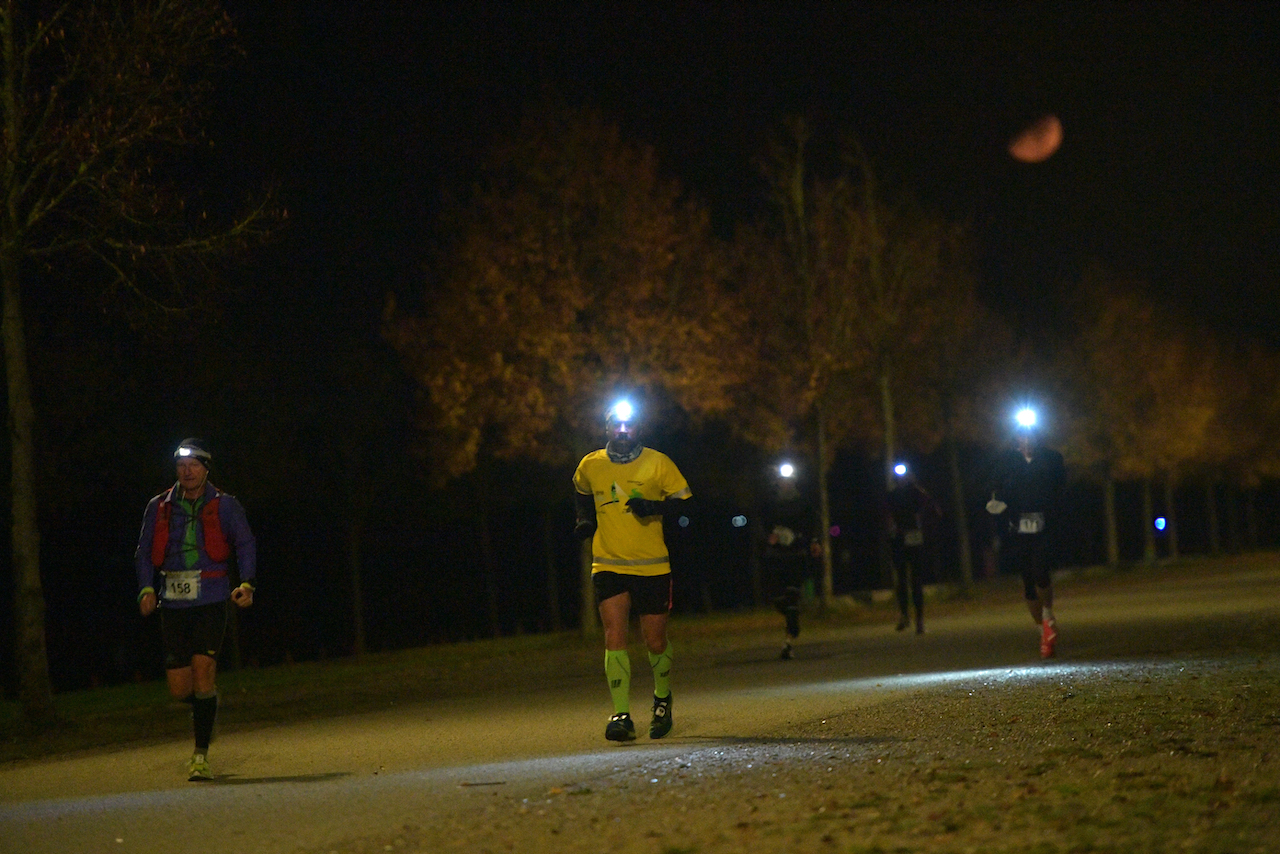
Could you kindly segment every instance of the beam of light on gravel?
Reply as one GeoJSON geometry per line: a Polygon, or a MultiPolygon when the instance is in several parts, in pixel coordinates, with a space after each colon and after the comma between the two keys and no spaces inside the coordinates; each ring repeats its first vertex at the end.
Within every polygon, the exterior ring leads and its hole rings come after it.
{"type": "MultiPolygon", "coordinates": [[[[1150,673],[1153,669],[1151,662],[1094,662],[1090,663],[1053,664],[1042,663],[1020,667],[1010,667],[868,677],[759,689],[763,693],[793,694],[810,692],[814,693],[890,691],[905,691],[937,688],[952,685],[970,685],[975,683],[989,685],[1031,684],[1045,682],[1123,677],[1137,672],[1150,673]]],[[[1165,666],[1176,670],[1181,664],[1172,663],[1165,666]]]]}

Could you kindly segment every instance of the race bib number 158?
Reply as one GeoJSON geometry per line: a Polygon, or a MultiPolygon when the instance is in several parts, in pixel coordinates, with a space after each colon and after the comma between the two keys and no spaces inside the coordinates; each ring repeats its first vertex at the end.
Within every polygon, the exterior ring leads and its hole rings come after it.
{"type": "Polygon", "coordinates": [[[200,573],[197,569],[192,571],[168,572],[165,576],[165,590],[164,599],[171,601],[189,601],[197,599],[199,595],[200,573]]]}

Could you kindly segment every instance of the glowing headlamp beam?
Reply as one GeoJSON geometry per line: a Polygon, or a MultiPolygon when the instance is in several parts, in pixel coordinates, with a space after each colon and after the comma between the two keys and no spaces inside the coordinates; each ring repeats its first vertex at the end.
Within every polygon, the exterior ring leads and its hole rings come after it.
{"type": "Polygon", "coordinates": [[[614,420],[618,422],[630,422],[634,413],[634,409],[631,403],[626,400],[620,400],[613,405],[611,412],[614,420]]]}
{"type": "Polygon", "coordinates": [[[1015,416],[1015,420],[1019,426],[1024,429],[1029,429],[1036,426],[1038,418],[1036,411],[1028,407],[1024,407],[1017,412],[1015,416]]]}

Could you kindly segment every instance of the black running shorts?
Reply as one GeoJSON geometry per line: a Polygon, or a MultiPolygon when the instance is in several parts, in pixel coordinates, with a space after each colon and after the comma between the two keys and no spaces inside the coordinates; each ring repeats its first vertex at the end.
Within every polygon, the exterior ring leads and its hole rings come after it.
{"type": "Polygon", "coordinates": [[[642,576],[605,571],[593,572],[592,579],[597,603],[623,593],[631,593],[631,613],[641,615],[670,613],[672,602],[672,577],[670,572],[655,576],[642,576]]]}
{"type": "Polygon", "coordinates": [[[191,666],[193,656],[199,654],[216,659],[220,651],[224,638],[228,612],[228,602],[214,603],[183,608],[160,608],[165,669],[175,669],[191,666]]]}

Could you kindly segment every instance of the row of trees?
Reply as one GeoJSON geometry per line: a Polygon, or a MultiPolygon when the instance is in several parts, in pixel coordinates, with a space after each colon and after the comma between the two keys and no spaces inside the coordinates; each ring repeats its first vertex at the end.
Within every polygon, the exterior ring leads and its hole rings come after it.
{"type": "MultiPolygon", "coordinates": [[[[1093,264],[1062,303],[1057,335],[1021,343],[979,299],[975,246],[968,229],[882,185],[856,138],[844,140],[834,161],[813,163],[806,125],[792,120],[756,165],[774,214],[723,238],[712,232],[707,212],[660,173],[651,150],[622,140],[617,127],[595,111],[543,104],[492,151],[473,195],[457,207],[417,312],[388,304],[384,332],[423,391],[420,415],[424,452],[440,486],[484,472],[490,459],[524,459],[560,473],[594,445],[607,401],[622,390],[646,395],[654,423],[677,418],[707,432],[727,426],[728,439],[763,456],[800,451],[816,461],[822,530],[830,529],[827,474],[838,450],[855,448],[883,460],[885,481],[901,448],[920,454],[947,449],[963,579],[973,579],[965,495],[982,486],[960,480],[959,446],[1001,439],[1011,405],[1020,400],[1039,404],[1075,475],[1104,485],[1109,561],[1118,562],[1115,482],[1136,481],[1171,492],[1183,478],[1201,477],[1210,496],[1221,481],[1249,486],[1275,473],[1279,432],[1274,354],[1239,342],[1223,343],[1207,331],[1156,306],[1149,285],[1093,264]]],[[[756,480],[745,465],[712,488],[748,501],[756,480]]],[[[563,475],[546,477],[537,506],[547,506],[565,490],[563,475]]],[[[831,547],[827,547],[821,589],[824,601],[832,595],[831,547]]],[[[1176,518],[1170,518],[1170,550],[1177,552],[1176,518]]],[[[590,625],[590,600],[583,594],[583,626],[590,625]]]]}
{"type": "MultiPolygon", "coordinates": [[[[802,121],[790,122],[756,164],[760,193],[772,201],[772,215],[718,234],[708,211],[663,174],[653,154],[595,111],[543,104],[490,151],[476,187],[432,228],[443,236],[420,298],[386,301],[381,332],[420,392],[418,452],[434,487],[465,496],[431,500],[471,519],[494,630],[503,582],[497,552],[512,542],[493,536],[490,495],[518,490],[502,503],[542,517],[542,544],[519,546],[546,565],[551,628],[559,628],[554,509],[565,502],[571,465],[597,443],[605,404],[621,389],[643,396],[651,423],[702,436],[707,459],[679,460],[701,493],[747,508],[757,499],[759,461],[778,452],[803,453],[824,479],[839,451],[851,448],[889,464],[901,449],[948,452],[958,533],[968,534],[959,447],[988,441],[1013,400],[1036,388],[1076,473],[1104,483],[1137,479],[1169,490],[1187,478],[1252,485],[1275,474],[1277,360],[1273,353],[1218,341],[1154,307],[1145,289],[1100,267],[1090,270],[1058,338],[1023,347],[981,303],[969,231],[884,186],[854,138],[821,156],[802,121]]],[[[262,544],[280,557],[273,577],[316,587],[316,541],[333,542],[346,575],[336,599],[350,604],[355,652],[364,650],[366,549],[400,495],[384,487],[398,470],[399,375],[375,344],[332,333],[329,316],[306,327],[287,296],[265,288],[252,302],[284,306],[290,333],[282,336],[271,311],[237,318],[215,360],[176,358],[212,340],[214,307],[227,301],[220,262],[274,231],[276,213],[266,192],[244,199],[206,198],[211,170],[204,134],[209,76],[230,54],[231,28],[214,2],[151,0],[124,5],[0,3],[6,204],[0,213],[17,669],[23,712],[37,721],[51,714],[38,518],[99,508],[137,491],[121,530],[133,529],[152,478],[132,469],[172,451],[162,438],[200,412],[251,475],[230,484],[248,505],[262,544]],[[125,455],[140,491],[122,488],[120,477],[86,478],[83,463],[125,455]],[[156,319],[196,319],[175,342],[119,330],[153,330],[156,319]],[[299,460],[307,465],[308,502],[279,502],[296,485],[299,460]],[[281,354],[263,342],[298,337],[298,350],[281,354]]],[[[588,584],[583,583],[581,626],[595,625],[588,584]]],[[[968,543],[960,544],[964,577],[971,577],[968,543]]],[[[821,594],[834,592],[828,556],[821,594]]]]}

